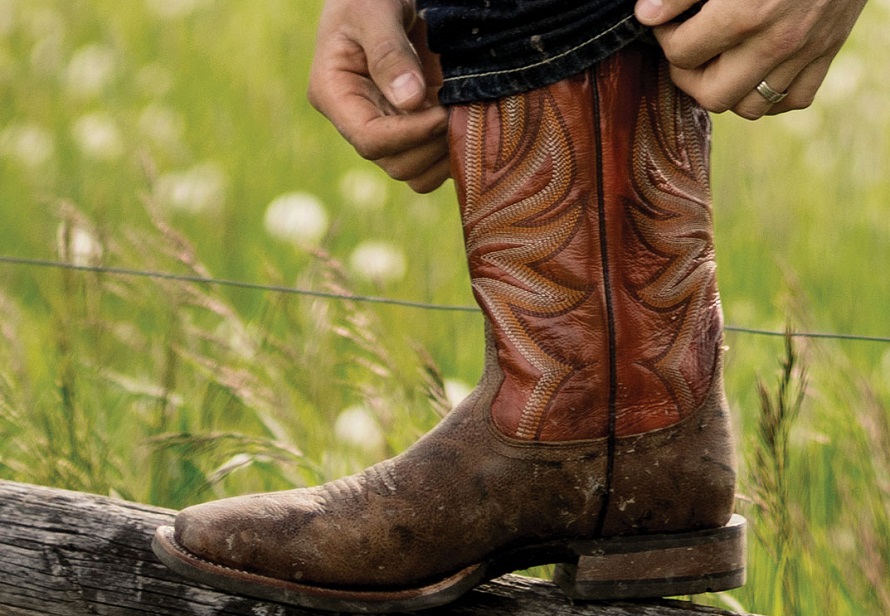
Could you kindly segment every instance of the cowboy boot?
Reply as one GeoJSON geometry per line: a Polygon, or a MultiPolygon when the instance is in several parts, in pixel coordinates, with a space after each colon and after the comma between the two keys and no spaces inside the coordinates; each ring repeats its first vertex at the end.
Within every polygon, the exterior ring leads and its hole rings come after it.
{"type": "Polygon", "coordinates": [[[721,367],[722,317],[716,285],[708,175],[709,121],[705,112],[672,85],[658,50],[633,45],[581,75],[529,93],[452,108],[450,138],[473,291],[486,319],[486,364],[478,388],[427,435],[402,454],[356,475],[317,487],[228,499],[188,508],[155,534],[154,548],[161,560],[186,577],[220,588],[265,599],[324,609],[358,612],[406,611],[445,604],[483,581],[531,565],[559,563],[556,580],[573,598],[615,599],[686,594],[737,587],[744,579],[744,520],[733,514],[735,469],[721,367]]]}

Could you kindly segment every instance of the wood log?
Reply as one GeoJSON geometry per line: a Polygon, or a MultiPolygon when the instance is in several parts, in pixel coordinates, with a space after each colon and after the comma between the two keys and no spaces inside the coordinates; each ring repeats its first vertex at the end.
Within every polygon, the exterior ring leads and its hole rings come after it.
{"type": "MultiPolygon", "coordinates": [[[[204,587],[180,578],[157,561],[149,546],[155,527],[171,522],[174,511],[93,495],[22,484],[0,481],[0,613],[4,616],[135,616],[324,616],[322,612],[257,601],[204,587]]],[[[679,601],[669,601],[572,604],[550,582],[510,574],[478,588],[451,605],[423,612],[427,616],[455,615],[516,616],[730,616],[730,612],[679,601]]]]}

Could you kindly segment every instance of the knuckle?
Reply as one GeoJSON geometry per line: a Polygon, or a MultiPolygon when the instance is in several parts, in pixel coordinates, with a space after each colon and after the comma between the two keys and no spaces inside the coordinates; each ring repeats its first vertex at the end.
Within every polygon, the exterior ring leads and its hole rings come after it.
{"type": "Polygon", "coordinates": [[[413,180],[418,177],[418,174],[413,166],[397,157],[386,157],[368,158],[385,172],[393,179],[398,181],[407,182],[413,180]]]}
{"type": "Polygon", "coordinates": [[[439,184],[435,184],[429,181],[416,179],[407,181],[407,185],[415,192],[419,194],[427,194],[431,192],[437,188],[439,184]]]}
{"type": "Polygon", "coordinates": [[[401,40],[387,39],[376,43],[372,49],[369,49],[369,67],[373,75],[385,73],[403,64],[406,58],[411,58],[410,50],[403,44],[401,40]]]}
{"type": "Polygon", "coordinates": [[[416,177],[415,171],[398,166],[392,166],[386,170],[390,177],[395,180],[405,182],[410,184],[416,177]]]}
{"type": "Polygon", "coordinates": [[[429,175],[423,177],[412,179],[407,182],[408,186],[415,192],[421,194],[427,194],[439,188],[448,178],[448,174],[439,174],[431,176],[429,175]]]}
{"type": "Polygon", "coordinates": [[[746,39],[758,32],[763,26],[763,18],[755,11],[741,11],[732,15],[732,20],[731,27],[736,37],[746,39]]]}
{"type": "Polygon", "coordinates": [[[687,70],[692,70],[698,67],[698,63],[688,51],[675,47],[664,47],[664,55],[670,64],[677,68],[687,70]]]}
{"type": "Polygon", "coordinates": [[[344,134],[344,136],[353,146],[358,155],[362,158],[376,163],[384,154],[379,144],[376,143],[361,136],[344,134]]]}
{"type": "Polygon", "coordinates": [[[792,21],[788,20],[776,26],[765,40],[766,47],[775,58],[786,59],[801,53],[809,43],[812,27],[805,21],[792,21]]]}
{"type": "Polygon", "coordinates": [[[710,92],[705,92],[693,96],[697,101],[706,111],[719,114],[727,111],[732,107],[723,97],[718,94],[710,92]]]}
{"type": "Polygon", "coordinates": [[[760,118],[764,115],[764,111],[761,109],[755,109],[751,107],[743,106],[738,106],[733,109],[733,113],[744,119],[751,121],[754,121],[760,118]]]}

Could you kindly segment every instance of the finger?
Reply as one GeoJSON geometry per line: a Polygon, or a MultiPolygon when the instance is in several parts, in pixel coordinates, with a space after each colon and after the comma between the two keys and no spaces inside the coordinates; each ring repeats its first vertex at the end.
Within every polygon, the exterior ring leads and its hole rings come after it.
{"type": "Polygon", "coordinates": [[[670,70],[671,77],[676,86],[694,98],[706,110],[715,113],[722,113],[733,108],[756,87],[762,75],[768,72],[768,68],[754,72],[747,71],[741,74],[735,72],[725,56],[720,56],[702,68],[686,69],[671,65],[670,70]]]}
{"type": "Polygon", "coordinates": [[[789,69],[787,65],[783,65],[773,71],[763,79],[757,82],[753,90],[741,99],[737,104],[732,107],[732,112],[748,120],[756,120],[766,115],[778,104],[771,101],[757,89],[761,83],[766,83],[769,89],[780,94],[786,94],[799,69],[795,68],[789,69]]]}
{"type": "Polygon", "coordinates": [[[638,0],[635,6],[635,17],[643,24],[649,26],[656,26],[664,24],[679,16],[697,4],[700,0],[638,0]]]}
{"type": "Polygon", "coordinates": [[[786,63],[760,51],[756,45],[741,45],[732,48],[698,68],[686,69],[672,64],[671,75],[676,85],[693,97],[708,111],[719,113],[735,108],[747,98],[752,104],[739,110],[744,117],[759,117],[768,111],[766,100],[754,90],[765,78],[774,90],[781,92],[790,84],[806,64],[797,59],[797,65],[790,61],[786,63]],[[759,102],[754,96],[760,97],[759,102]]]}
{"type": "Polygon", "coordinates": [[[828,72],[831,62],[831,57],[823,57],[812,63],[801,72],[788,88],[788,96],[781,102],[770,109],[766,114],[775,115],[789,111],[807,108],[811,105],[828,72]]]}
{"type": "Polygon", "coordinates": [[[699,13],[687,20],[680,23],[671,23],[657,27],[653,31],[669,62],[675,66],[686,69],[694,69],[700,67],[725,52],[735,47],[752,34],[739,26],[744,15],[739,14],[735,5],[712,1],[704,4],[699,13]]]}
{"type": "Polygon", "coordinates": [[[370,117],[366,119],[356,117],[343,127],[342,133],[362,157],[371,160],[377,160],[402,153],[442,138],[447,133],[448,115],[445,109],[437,106],[409,114],[370,117]]]}
{"type": "Polygon", "coordinates": [[[774,115],[784,110],[800,109],[810,105],[827,72],[830,59],[822,59],[802,68],[798,61],[788,61],[777,67],[755,85],[755,89],[744,97],[733,107],[732,111],[742,117],[753,120],[769,114],[774,115]],[[761,82],[765,82],[775,92],[787,94],[779,103],[772,103],[756,89],[761,82]]]}
{"type": "Polygon", "coordinates": [[[448,147],[446,137],[443,133],[438,139],[424,143],[420,145],[393,155],[384,157],[373,161],[385,171],[394,179],[402,181],[407,181],[420,175],[443,158],[448,156],[448,147]]]}
{"type": "Polygon", "coordinates": [[[407,184],[416,192],[423,194],[431,192],[440,186],[451,177],[451,171],[450,158],[446,155],[423,172],[416,177],[407,181],[407,184]]]}
{"type": "Polygon", "coordinates": [[[426,86],[422,65],[409,39],[406,29],[414,20],[413,2],[403,2],[401,11],[386,10],[382,11],[377,8],[371,8],[362,17],[361,33],[359,42],[365,52],[370,76],[393,106],[404,111],[409,111],[420,107],[426,99],[426,86]]]}

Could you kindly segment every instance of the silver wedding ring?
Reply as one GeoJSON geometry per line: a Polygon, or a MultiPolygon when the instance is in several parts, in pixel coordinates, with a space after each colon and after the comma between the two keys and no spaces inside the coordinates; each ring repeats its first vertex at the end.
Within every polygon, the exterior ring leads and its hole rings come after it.
{"type": "Polygon", "coordinates": [[[756,89],[759,94],[771,104],[776,104],[782,101],[788,94],[787,92],[779,92],[770,87],[765,80],[760,82],[756,89]]]}

